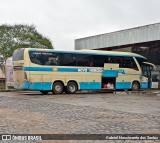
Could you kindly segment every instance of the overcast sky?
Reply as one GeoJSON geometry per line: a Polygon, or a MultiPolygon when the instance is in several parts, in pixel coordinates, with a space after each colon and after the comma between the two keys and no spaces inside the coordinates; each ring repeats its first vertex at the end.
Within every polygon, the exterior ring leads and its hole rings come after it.
{"type": "Polygon", "coordinates": [[[53,43],[56,50],[74,50],[74,40],[80,38],[101,34],[124,29],[129,28],[160,22],[160,0],[0,0],[0,24],[15,24],[19,23],[23,24],[34,24],[37,28],[37,30],[45,36],[51,39],[53,43]]]}

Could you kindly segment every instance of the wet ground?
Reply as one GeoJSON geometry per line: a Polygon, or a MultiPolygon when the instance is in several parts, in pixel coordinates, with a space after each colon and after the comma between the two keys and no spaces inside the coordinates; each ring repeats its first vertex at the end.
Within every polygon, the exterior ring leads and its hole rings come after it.
{"type": "MultiPolygon", "coordinates": [[[[160,97],[159,95],[160,91],[149,93],[135,93],[127,94],[124,92],[117,92],[116,94],[106,93],[80,93],[72,95],[63,94],[61,95],[54,95],[50,94],[46,95],[42,95],[38,92],[32,92],[20,91],[18,92],[0,92],[0,133],[3,134],[33,134],[74,134],[72,133],[79,134],[160,134],[160,97]]],[[[109,141],[112,142],[124,142],[122,141],[109,141]]],[[[152,141],[141,141],[144,142],[154,142],[152,141]]],[[[64,141],[67,142],[76,142],[74,141],[64,141]]],[[[105,142],[103,141],[95,141],[98,142],[105,142]]],[[[132,142],[130,141],[124,141],[127,142],[132,142]]]]}

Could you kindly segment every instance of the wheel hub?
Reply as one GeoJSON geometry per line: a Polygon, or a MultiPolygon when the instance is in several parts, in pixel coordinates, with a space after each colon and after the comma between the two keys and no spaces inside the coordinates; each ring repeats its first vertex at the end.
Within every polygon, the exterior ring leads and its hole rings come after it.
{"type": "Polygon", "coordinates": [[[75,91],[75,86],[71,85],[70,84],[69,89],[72,93],[73,92],[75,91]]]}
{"type": "Polygon", "coordinates": [[[138,85],[134,84],[133,87],[134,89],[138,89],[138,85]]]}
{"type": "Polygon", "coordinates": [[[61,90],[61,86],[60,85],[56,85],[55,87],[56,91],[60,91],[61,90]]]}

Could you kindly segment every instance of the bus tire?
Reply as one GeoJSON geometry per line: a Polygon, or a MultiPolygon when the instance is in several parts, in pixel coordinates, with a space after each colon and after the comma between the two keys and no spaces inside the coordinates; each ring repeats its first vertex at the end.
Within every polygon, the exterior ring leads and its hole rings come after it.
{"type": "Polygon", "coordinates": [[[77,83],[75,82],[69,82],[67,85],[65,92],[68,94],[73,94],[77,92],[78,88],[77,83]]]}
{"type": "Polygon", "coordinates": [[[64,87],[62,83],[60,82],[55,82],[54,84],[53,82],[52,90],[53,94],[62,94],[64,89],[64,87]]]}
{"type": "Polygon", "coordinates": [[[134,81],[132,84],[132,91],[138,91],[140,88],[140,86],[138,82],[134,81]]]}
{"type": "Polygon", "coordinates": [[[39,91],[44,95],[48,94],[48,91],[39,91]]]}

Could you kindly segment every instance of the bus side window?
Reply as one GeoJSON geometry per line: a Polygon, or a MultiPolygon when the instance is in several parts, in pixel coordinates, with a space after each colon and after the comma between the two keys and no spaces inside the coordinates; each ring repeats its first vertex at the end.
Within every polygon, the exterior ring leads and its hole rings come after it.
{"type": "Polygon", "coordinates": [[[58,58],[56,57],[50,56],[52,57],[48,57],[48,59],[45,63],[45,65],[58,65],[58,58]]]}
{"type": "Polygon", "coordinates": [[[41,64],[40,60],[39,60],[35,58],[34,58],[30,60],[32,61],[30,62],[37,64],[41,65],[41,64]]]}
{"type": "Polygon", "coordinates": [[[76,55],[76,65],[78,66],[91,67],[93,66],[93,63],[92,56],[88,55],[76,55]]]}
{"type": "Polygon", "coordinates": [[[123,61],[122,67],[125,68],[130,68],[136,70],[138,70],[138,68],[133,58],[134,57],[125,57],[124,56],[123,61]]]}
{"type": "Polygon", "coordinates": [[[39,59],[40,59],[38,54],[37,56],[34,52],[30,52],[30,58],[31,62],[37,64],[41,65],[41,63],[39,59]]]}
{"type": "Polygon", "coordinates": [[[67,53],[68,54],[61,54],[63,53],[59,54],[60,55],[59,62],[61,66],[76,66],[76,58],[75,54],[71,54],[67,53]]]}
{"type": "Polygon", "coordinates": [[[108,58],[109,57],[105,56],[94,55],[93,58],[93,67],[104,67],[104,63],[108,63],[108,58]]]}
{"type": "Polygon", "coordinates": [[[109,57],[108,59],[108,63],[114,63],[113,57],[109,57]]]}
{"type": "Polygon", "coordinates": [[[120,69],[122,66],[122,57],[109,57],[108,59],[108,63],[115,63],[119,64],[120,69]]]}

